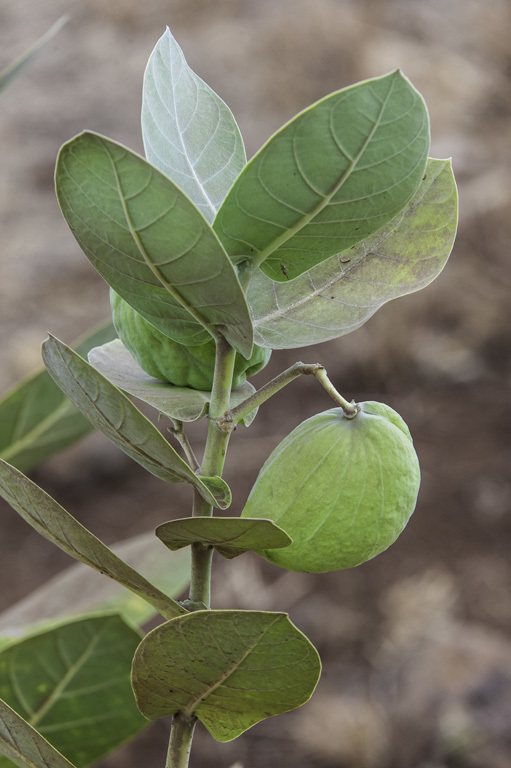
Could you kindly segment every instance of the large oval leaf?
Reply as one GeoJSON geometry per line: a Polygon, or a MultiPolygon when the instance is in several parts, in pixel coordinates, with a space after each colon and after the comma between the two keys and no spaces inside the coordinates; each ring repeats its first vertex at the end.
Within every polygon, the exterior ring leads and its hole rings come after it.
{"type": "MultiPolygon", "coordinates": [[[[18,385],[0,401],[0,457],[24,472],[28,470],[50,456],[73,444],[92,430],[92,425],[68,400],[46,371],[42,369],[18,385]]],[[[84,357],[91,348],[114,339],[116,335],[112,323],[108,322],[88,333],[73,345],[77,352],[84,357]]]]}
{"type": "Polygon", "coordinates": [[[263,271],[274,280],[283,281],[294,278],[332,255],[353,245],[377,230],[401,210],[415,192],[423,175],[429,146],[429,119],[423,99],[401,72],[397,71],[383,77],[363,82],[329,95],[301,113],[274,135],[244,169],[228,194],[214,222],[214,227],[234,263],[260,264],[263,271]]]}
{"type": "Polygon", "coordinates": [[[156,535],[170,550],[178,550],[197,542],[212,546],[222,555],[229,560],[248,551],[286,547],[292,544],[292,540],[285,531],[268,519],[220,517],[196,517],[178,519],[167,522],[156,528],[156,535]]]}
{"type": "Polygon", "coordinates": [[[150,632],[141,643],[134,657],[132,681],[137,703],[142,713],[150,720],[181,711],[187,716],[195,715],[218,741],[230,741],[266,717],[282,713],[300,706],[310,698],[319,679],[321,668],[320,658],[314,646],[291,622],[285,613],[227,610],[223,611],[197,611],[170,621],[150,632]]]}
{"type": "Polygon", "coordinates": [[[152,52],[144,76],[142,111],[142,129],[146,158],[170,178],[186,193],[208,222],[212,222],[225,196],[246,163],[243,141],[234,117],[228,107],[212,89],[191,70],[178,43],[167,28],[152,52]]]}
{"type": "MultiPolygon", "coordinates": [[[[0,700],[0,753],[10,761],[7,765],[13,763],[21,768],[73,768],[72,764],[10,707],[4,702],[0,700]]],[[[6,762],[0,758],[0,765],[6,762]]]]}
{"type": "Polygon", "coordinates": [[[234,268],[218,239],[202,215],[174,183],[146,161],[125,147],[97,134],[85,132],[64,145],[59,154],[56,171],[57,194],[62,211],[78,242],[91,262],[114,290],[160,331],[182,344],[201,344],[212,336],[222,334],[238,352],[249,359],[252,350],[253,336],[248,308],[234,268]]]}
{"type": "Polygon", "coordinates": [[[224,509],[229,506],[231,499],[230,490],[222,478],[199,478],[177,453],[158,430],[133,404],[130,399],[87,362],[56,338],[50,337],[43,345],[42,356],[50,375],[80,411],[119,448],[154,475],[168,482],[188,482],[194,486],[207,502],[224,509]]]}
{"type": "MultiPolygon", "coordinates": [[[[121,341],[117,339],[91,350],[88,356],[90,363],[112,383],[116,386],[152,406],[171,419],[187,422],[196,421],[208,412],[212,392],[202,391],[178,387],[151,377],[141,368],[121,341]]],[[[230,407],[234,408],[254,393],[255,389],[248,381],[243,386],[230,392],[230,407]]],[[[249,418],[245,416],[244,423],[248,427],[257,411],[253,411],[249,418]]]]}
{"type": "Polygon", "coordinates": [[[435,279],[447,262],[455,238],[457,223],[457,192],[450,161],[429,159],[425,177],[413,199],[389,224],[361,243],[325,261],[289,283],[276,283],[260,272],[254,273],[247,296],[252,309],[256,343],[274,349],[296,348],[331,340],[355,330],[363,324],[387,301],[422,289],[435,279]]]}
{"type": "Polygon", "coordinates": [[[140,731],[146,725],[136,706],[130,684],[130,669],[132,657],[140,640],[140,634],[116,615],[88,617],[75,620],[48,631],[12,644],[0,652],[0,697],[78,768],[89,765],[140,731]]]}
{"type": "Polygon", "coordinates": [[[147,580],[111,551],[107,546],[84,527],[49,495],[15,468],[0,460],[0,495],[33,527],[43,536],[54,543],[69,555],[114,580],[146,600],[168,619],[180,614],[184,610],[174,601],[151,584],[147,580]]]}

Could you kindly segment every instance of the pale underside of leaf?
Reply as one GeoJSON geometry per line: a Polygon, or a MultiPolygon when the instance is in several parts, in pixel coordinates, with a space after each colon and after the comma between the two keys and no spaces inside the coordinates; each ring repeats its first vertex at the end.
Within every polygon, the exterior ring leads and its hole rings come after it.
{"type": "Polygon", "coordinates": [[[355,330],[363,324],[386,302],[424,288],[437,277],[447,262],[455,238],[457,222],[457,197],[456,186],[449,161],[429,159],[424,180],[412,200],[389,224],[361,243],[323,262],[289,283],[276,283],[260,272],[254,273],[247,294],[253,317],[256,344],[274,349],[296,348],[330,340],[355,330]]]}
{"type": "Polygon", "coordinates": [[[136,408],[127,396],[111,383],[91,365],[54,337],[50,337],[43,345],[43,359],[51,376],[80,411],[119,448],[153,474],[168,482],[190,482],[208,502],[223,508],[229,506],[231,500],[228,486],[219,478],[199,478],[165,439],[156,427],[136,408]]]}
{"type": "Polygon", "coordinates": [[[415,192],[422,176],[429,146],[429,123],[427,111],[421,96],[400,72],[360,83],[328,96],[301,113],[272,137],[240,174],[219,211],[214,226],[234,263],[258,264],[267,275],[278,281],[292,279],[334,254],[369,236],[397,214],[415,192]]]}
{"type": "Polygon", "coordinates": [[[19,715],[1,699],[0,701],[0,753],[21,768],[74,768],[72,764],[62,755],[19,715]]]}
{"type": "MultiPolygon", "coordinates": [[[[113,384],[133,396],[149,404],[171,419],[187,422],[195,421],[204,416],[208,411],[212,393],[174,386],[149,376],[138,364],[121,341],[115,340],[89,351],[89,362],[113,384]]],[[[231,392],[229,407],[233,408],[240,404],[256,391],[250,383],[246,382],[243,386],[231,392]]],[[[245,420],[246,427],[250,424],[245,420]]]]}
{"type": "MultiPolygon", "coordinates": [[[[103,574],[82,563],[74,563],[44,583],[34,591],[0,614],[0,638],[18,638],[67,617],[99,611],[115,611],[130,623],[141,626],[151,619],[158,610],[148,602],[146,597],[140,597],[114,580],[105,578],[103,574]]],[[[171,554],[161,546],[151,531],[112,545],[108,548],[136,572],[141,574],[168,597],[177,598],[183,593],[190,580],[190,551],[185,549],[171,554]]]]}
{"type": "Polygon", "coordinates": [[[122,560],[82,525],[50,496],[20,472],[4,462],[0,460],[0,495],[31,525],[43,536],[54,543],[69,555],[117,582],[148,602],[167,618],[180,615],[184,611],[177,603],[151,584],[140,574],[122,560]]]}
{"type": "Polygon", "coordinates": [[[62,211],[78,242],[93,265],[117,293],[158,329],[179,343],[194,345],[206,342],[211,336],[223,335],[244,357],[250,357],[252,349],[252,329],[247,305],[235,271],[226,253],[205,219],[185,195],[168,178],[142,158],[125,147],[97,134],[83,133],[62,146],[57,163],[56,178],[57,194],[62,211]]]}
{"type": "Polygon", "coordinates": [[[291,538],[270,520],[264,519],[207,517],[193,517],[174,520],[160,525],[156,530],[156,535],[170,550],[177,550],[197,542],[212,546],[224,557],[231,559],[248,551],[255,550],[279,548],[289,546],[292,542],[291,538]]]}
{"type": "Polygon", "coordinates": [[[246,163],[245,151],[239,129],[229,108],[207,84],[190,69],[180,47],[167,28],[150,56],[144,77],[142,112],[142,129],[146,158],[184,191],[207,220],[211,224],[226,194],[246,163]]]}
{"type": "Polygon", "coordinates": [[[310,642],[289,620],[286,614],[251,611],[197,611],[162,625],[148,634],[137,649],[133,664],[132,683],[139,708],[146,717],[153,719],[180,711],[189,716],[196,715],[218,741],[229,741],[264,718],[296,708],[309,699],[318,681],[321,667],[317,652],[310,642]]]}

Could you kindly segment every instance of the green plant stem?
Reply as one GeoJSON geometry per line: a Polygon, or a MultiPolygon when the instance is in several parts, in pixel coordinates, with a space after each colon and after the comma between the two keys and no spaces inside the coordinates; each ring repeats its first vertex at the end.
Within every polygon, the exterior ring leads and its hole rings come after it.
{"type": "MultiPolygon", "coordinates": [[[[216,342],[215,370],[209,411],[208,430],[203,460],[198,473],[207,476],[221,476],[229,438],[233,425],[227,424],[220,427],[221,418],[226,419],[229,412],[229,405],[236,353],[222,336],[216,342]]],[[[189,598],[186,604],[189,610],[208,609],[210,605],[211,571],[213,548],[201,543],[194,543],[191,547],[191,577],[189,598]]],[[[190,750],[196,719],[185,717],[181,712],[174,716],[170,737],[166,768],[187,768],[190,750]]],[[[194,487],[193,516],[213,516],[213,507],[206,502],[194,487]]]]}
{"type": "Polygon", "coordinates": [[[335,388],[329,379],[325,367],[318,363],[312,364],[305,364],[301,362],[297,362],[270,381],[229,413],[225,423],[237,424],[243,417],[262,404],[292,381],[302,375],[314,375],[330,395],[343,409],[346,418],[353,418],[358,412],[358,406],[353,402],[348,402],[335,388]]]}
{"type": "Polygon", "coordinates": [[[166,763],[166,768],[187,768],[194,729],[197,721],[195,717],[190,718],[184,717],[180,712],[173,717],[166,763]]]}
{"type": "Polygon", "coordinates": [[[171,419],[172,427],[170,430],[180,444],[191,468],[196,472],[199,468],[199,463],[196,458],[187,436],[184,431],[183,422],[176,419],[171,419]]]}
{"type": "Polygon", "coordinates": [[[349,419],[354,418],[360,410],[358,405],[354,401],[350,402],[348,401],[337,391],[328,377],[325,369],[322,367],[314,373],[314,374],[318,380],[334,400],[340,405],[344,412],[344,416],[349,419]]]}
{"type": "Polygon", "coordinates": [[[235,425],[245,416],[265,402],[285,386],[302,375],[314,375],[318,369],[323,369],[322,365],[317,363],[313,364],[305,364],[301,362],[297,362],[292,366],[276,376],[230,412],[229,416],[235,425]]]}

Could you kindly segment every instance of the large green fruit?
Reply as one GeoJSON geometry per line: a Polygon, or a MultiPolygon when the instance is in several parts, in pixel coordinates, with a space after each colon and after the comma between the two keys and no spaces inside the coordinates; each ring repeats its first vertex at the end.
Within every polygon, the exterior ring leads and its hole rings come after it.
{"type": "Polygon", "coordinates": [[[275,564],[293,571],[324,572],[357,566],[382,552],[395,541],[405,526],[415,507],[420,481],[419,463],[408,428],[400,416],[391,408],[379,402],[363,402],[355,418],[346,419],[341,408],[335,408],[309,418],[292,431],[275,449],[262,467],[241,517],[269,518],[285,530],[294,542],[287,548],[262,551],[261,555],[275,564]]]}
{"type": "MultiPolygon", "coordinates": [[[[117,294],[112,289],[110,295],[114,327],[119,337],[143,370],[153,377],[173,384],[179,387],[189,387],[197,390],[210,391],[212,387],[215,363],[215,343],[213,339],[203,344],[191,347],[187,347],[172,340],[154,327],[117,294]]],[[[254,345],[253,353],[249,361],[237,352],[234,369],[233,388],[240,388],[245,382],[247,377],[256,373],[266,365],[271,355],[271,351],[254,345]]]]}

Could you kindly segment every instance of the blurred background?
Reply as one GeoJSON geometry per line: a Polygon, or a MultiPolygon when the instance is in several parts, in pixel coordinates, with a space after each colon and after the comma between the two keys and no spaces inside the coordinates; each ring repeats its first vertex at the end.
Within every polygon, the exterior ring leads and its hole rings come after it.
{"type": "MultiPolygon", "coordinates": [[[[325,575],[289,574],[248,554],[229,563],[216,559],[213,606],[285,610],[316,645],[324,661],[324,674],[312,701],[300,710],[264,722],[230,744],[218,745],[199,729],[191,763],[196,767],[367,768],[508,768],[511,764],[511,661],[510,296],[509,246],[511,231],[510,139],[511,5],[505,0],[262,0],[0,0],[0,67],[25,50],[63,13],[71,13],[69,22],[2,99],[0,117],[0,393],[40,365],[40,343],[49,331],[68,342],[109,313],[108,289],[79,250],[60,214],[53,192],[53,168],[59,145],[86,127],[142,151],[139,117],[143,69],[155,42],[169,24],[191,65],[230,105],[242,129],[249,157],[287,118],[333,90],[400,66],[425,97],[431,113],[433,157],[451,156],[460,189],[460,231],[450,262],[436,282],[422,292],[388,304],[357,332],[319,347],[275,354],[257,384],[298,360],[324,363],[337,387],[347,398],[383,400],[398,410],[410,426],[422,465],[423,482],[417,510],[404,533],[390,550],[357,569],[325,575]]],[[[124,538],[185,514],[190,500],[187,489],[163,486],[96,434],[40,467],[31,475],[107,543],[124,538]]],[[[260,466],[276,444],[303,419],[332,405],[320,386],[309,378],[292,384],[262,408],[251,430],[237,429],[226,474],[235,494],[233,513],[240,511],[260,466]]],[[[70,563],[68,558],[37,535],[6,506],[1,505],[0,608],[4,608],[70,563]]],[[[159,721],[131,745],[100,763],[105,768],[138,763],[163,765],[169,723],[159,721]]],[[[200,440],[200,425],[190,435],[200,440]]]]}

